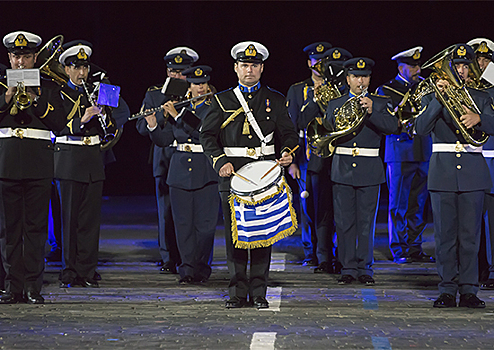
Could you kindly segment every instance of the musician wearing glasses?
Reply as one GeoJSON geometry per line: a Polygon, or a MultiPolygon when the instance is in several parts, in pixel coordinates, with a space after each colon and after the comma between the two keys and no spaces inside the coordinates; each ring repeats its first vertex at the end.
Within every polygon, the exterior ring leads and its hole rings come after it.
{"type": "MultiPolygon", "coordinates": [[[[0,79],[0,215],[2,223],[0,230],[0,246],[6,274],[5,281],[5,293],[0,296],[0,303],[7,304],[23,302],[34,304],[43,304],[45,299],[40,294],[42,286],[44,266],[44,247],[47,239],[48,223],[48,212],[53,174],[53,148],[50,131],[60,131],[65,126],[65,121],[59,87],[54,83],[41,77],[41,84],[37,86],[26,86],[22,83],[9,87],[5,78],[0,79]]],[[[40,36],[24,31],[18,31],[6,35],[3,39],[3,44],[7,48],[11,70],[34,69],[41,40],[40,36]]]]}
{"type": "Polygon", "coordinates": [[[100,82],[89,78],[92,49],[90,43],[80,40],[67,43],[64,51],[59,58],[69,79],[62,90],[63,105],[67,116],[66,128],[56,134],[55,157],[55,177],[61,201],[62,233],[62,272],[60,278],[60,288],[79,287],[98,288],[98,283],[94,278],[98,261],[98,254],[101,214],[101,200],[105,175],[101,147],[108,137],[116,133],[116,124],[109,107],[96,105],[97,95],[91,96],[100,82]]]}
{"type": "MultiPolygon", "coordinates": [[[[440,297],[432,303],[434,307],[443,308],[456,307],[456,295],[460,293],[459,307],[484,308],[486,304],[476,296],[479,287],[478,276],[478,257],[482,211],[484,202],[484,193],[492,187],[492,183],[487,165],[482,153],[482,147],[477,147],[485,138],[485,134],[494,134],[494,112],[491,99],[487,93],[474,89],[466,88],[471,97],[452,97],[464,110],[453,113],[456,109],[448,104],[449,98],[443,97],[459,91],[454,85],[457,81],[443,80],[431,81],[436,87],[437,92],[426,95],[422,100],[422,109],[415,124],[417,134],[424,135],[431,133],[433,144],[429,171],[428,184],[434,217],[434,228],[437,270],[441,280],[439,286],[440,297]],[[466,108],[473,101],[479,110],[466,108]],[[468,133],[473,127],[476,133],[468,133]]],[[[446,60],[444,66],[450,67],[448,72],[459,76],[459,82],[464,82],[468,79],[469,65],[475,58],[474,50],[466,44],[458,44],[443,51],[429,61],[437,61],[437,66],[446,60]]]]}
{"type": "Polygon", "coordinates": [[[398,131],[398,121],[394,118],[390,98],[367,94],[375,61],[368,58],[358,57],[345,61],[344,66],[346,70],[349,93],[329,102],[323,125],[329,130],[338,130],[338,125],[343,124],[346,119],[359,118],[362,124],[353,131],[349,130],[348,134],[338,140],[334,153],[331,176],[333,183],[333,193],[336,229],[338,241],[338,258],[342,265],[341,276],[338,280],[338,284],[343,285],[350,284],[357,279],[361,283],[368,286],[374,285],[372,265],[376,214],[381,184],[385,181],[383,165],[378,153],[383,133],[390,134],[398,131]],[[355,115],[349,114],[348,104],[352,106],[351,110],[359,112],[355,115]]]}
{"type": "Polygon", "coordinates": [[[172,156],[166,184],[170,187],[170,199],[178,247],[181,258],[179,269],[180,278],[179,284],[184,285],[196,282],[202,283],[207,282],[211,274],[211,261],[219,206],[218,185],[218,177],[204,153],[199,140],[201,124],[211,105],[210,99],[213,93],[209,86],[211,68],[207,66],[195,66],[181,72],[190,84],[188,96],[197,99],[186,103],[185,107],[181,108],[169,101],[162,106],[169,116],[166,124],[163,128],[157,124],[155,113],[145,117],[149,127],[151,139],[157,146],[164,147],[176,141],[178,147],[172,156]]]}
{"type": "Polygon", "coordinates": [[[201,133],[201,143],[215,170],[219,175],[219,188],[225,223],[225,235],[228,267],[230,275],[229,292],[230,299],[226,302],[226,308],[240,308],[248,305],[248,296],[256,308],[269,308],[266,298],[267,284],[271,254],[271,244],[262,244],[250,249],[250,278],[247,273],[249,249],[240,249],[237,235],[235,243],[232,231],[232,211],[229,200],[230,192],[230,177],[244,165],[261,159],[272,160],[280,157],[279,164],[287,167],[292,161],[292,156],[288,153],[298,145],[298,138],[287,112],[284,96],[261,83],[260,79],[264,69],[264,62],[269,56],[268,48],[257,42],[248,41],[239,43],[232,48],[231,55],[235,62],[233,67],[238,79],[238,85],[215,95],[209,112],[203,122],[201,133]],[[275,150],[275,138],[280,142],[280,149],[275,150]]]}
{"type": "MultiPolygon", "coordinates": [[[[484,204],[484,214],[483,212],[484,224],[480,243],[479,260],[479,277],[482,289],[494,290],[494,238],[493,234],[494,228],[494,187],[492,187],[485,193],[484,204]]],[[[493,59],[494,42],[485,38],[476,38],[466,43],[471,46],[475,52],[477,62],[482,74],[493,59]]],[[[487,163],[491,175],[491,179],[494,179],[494,138],[490,137],[488,141],[482,146],[482,153],[487,163]]],[[[480,88],[484,90],[494,99],[494,86],[486,80],[482,78],[480,88]]]]}
{"type": "MultiPolygon", "coordinates": [[[[429,135],[424,137],[413,135],[413,131],[403,128],[400,133],[386,136],[385,156],[384,160],[387,164],[387,181],[389,192],[388,223],[389,246],[395,263],[399,264],[415,262],[435,262],[434,258],[425,254],[422,248],[422,235],[426,225],[426,203],[429,196],[427,189],[427,178],[432,141],[429,135]]],[[[398,73],[396,77],[378,88],[376,94],[391,97],[394,109],[404,122],[411,120],[418,112],[416,105],[412,101],[412,96],[423,79],[420,75],[421,53],[423,48],[418,46],[396,54],[390,59],[397,63],[398,73]]]]}
{"type": "MultiPolygon", "coordinates": [[[[177,265],[181,265],[180,255],[177,246],[174,226],[170,201],[169,187],[166,182],[171,158],[175,148],[170,146],[162,147],[153,144],[152,162],[155,181],[156,195],[158,206],[158,236],[159,250],[162,261],[160,271],[163,274],[177,274],[177,265]]],[[[199,55],[195,51],[187,47],[177,47],[168,51],[164,59],[166,63],[168,77],[185,80],[185,76],[181,73],[199,59],[199,55]]],[[[161,92],[163,84],[159,85],[148,88],[140,110],[152,109],[161,106],[171,98],[161,92]]],[[[147,122],[143,117],[137,120],[136,126],[139,133],[144,136],[150,136],[150,131],[147,122]]],[[[165,119],[166,111],[163,110],[156,113],[157,123],[163,128],[165,125],[165,119]]]]}

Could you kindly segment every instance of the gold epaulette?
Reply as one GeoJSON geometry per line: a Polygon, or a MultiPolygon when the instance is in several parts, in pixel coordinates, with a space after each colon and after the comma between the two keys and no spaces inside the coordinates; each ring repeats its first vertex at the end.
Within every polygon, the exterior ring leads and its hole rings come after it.
{"type": "MultiPolygon", "coordinates": [[[[383,88],[385,88],[389,90],[402,96],[406,95],[405,94],[401,92],[386,85],[383,85],[383,88]]],[[[376,95],[379,96],[383,96],[383,95],[376,95]]],[[[389,95],[385,95],[384,96],[388,96],[389,95]]]]}
{"type": "Polygon", "coordinates": [[[375,93],[370,93],[371,96],[382,98],[386,98],[387,99],[391,97],[385,95],[383,96],[384,95],[379,95],[375,93]]]}

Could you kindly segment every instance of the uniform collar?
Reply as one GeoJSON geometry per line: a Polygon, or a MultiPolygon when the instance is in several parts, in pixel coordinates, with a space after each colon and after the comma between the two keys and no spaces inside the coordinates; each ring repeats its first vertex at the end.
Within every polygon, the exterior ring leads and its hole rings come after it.
{"type": "Polygon", "coordinates": [[[395,79],[398,81],[400,81],[406,85],[406,86],[411,85],[413,85],[410,82],[398,73],[398,74],[395,79]]]}
{"type": "Polygon", "coordinates": [[[76,85],[69,79],[68,83],[67,84],[68,86],[74,90],[81,92],[83,91],[83,90],[82,86],[78,86],[76,85]]]}
{"type": "Polygon", "coordinates": [[[261,86],[260,81],[257,84],[251,87],[247,87],[239,83],[238,85],[241,92],[248,93],[250,93],[259,90],[261,86]]]}
{"type": "MultiPolygon", "coordinates": [[[[349,91],[349,97],[351,98],[357,96],[359,95],[354,95],[353,93],[349,91]]],[[[369,95],[369,93],[367,92],[364,97],[369,95]]]]}
{"type": "Polygon", "coordinates": [[[190,102],[190,107],[194,110],[195,110],[203,106],[205,103],[207,99],[204,99],[203,101],[197,104],[194,104],[194,101],[190,102]]]}

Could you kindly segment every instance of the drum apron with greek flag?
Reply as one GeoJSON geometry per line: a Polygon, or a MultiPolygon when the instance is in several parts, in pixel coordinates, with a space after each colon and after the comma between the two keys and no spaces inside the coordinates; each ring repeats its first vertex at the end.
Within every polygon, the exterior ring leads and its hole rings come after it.
{"type": "Polygon", "coordinates": [[[277,162],[268,160],[248,163],[236,172],[240,176],[233,176],[231,180],[231,192],[229,200],[232,218],[232,237],[236,248],[245,249],[267,247],[294,233],[297,228],[296,214],[292,205],[292,193],[283,175],[283,170],[282,166],[276,166],[268,175],[261,179],[277,162]]]}

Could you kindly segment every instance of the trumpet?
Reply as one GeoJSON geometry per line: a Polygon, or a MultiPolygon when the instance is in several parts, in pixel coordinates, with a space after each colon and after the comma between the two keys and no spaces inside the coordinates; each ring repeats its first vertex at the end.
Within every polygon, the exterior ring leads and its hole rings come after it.
{"type": "MultiPolygon", "coordinates": [[[[108,132],[108,126],[106,125],[104,116],[100,113],[97,116],[101,126],[104,133],[102,140],[101,140],[103,144],[109,143],[111,141],[115,138],[115,134],[111,133],[108,132]]],[[[97,106],[97,105],[94,99],[94,94],[97,89],[97,88],[94,90],[92,94],[89,94],[88,88],[86,83],[85,80],[82,80],[82,84],[87,95],[87,97],[92,106],[97,106]]]]}
{"type": "Polygon", "coordinates": [[[25,86],[23,82],[19,81],[17,84],[17,90],[14,96],[14,104],[11,109],[10,113],[11,115],[15,115],[17,114],[19,109],[22,110],[29,108],[32,104],[33,103],[33,99],[30,94],[26,92],[26,90],[25,86]]]}
{"type": "MultiPolygon", "coordinates": [[[[150,109],[134,114],[128,118],[128,120],[132,120],[147,116],[152,114],[156,112],[162,111],[164,109],[162,105],[158,107],[150,109]]],[[[211,92],[210,92],[205,94],[190,98],[186,100],[177,102],[172,105],[176,108],[179,108],[184,107],[190,102],[204,98],[213,94],[215,93],[211,92]]]]}

